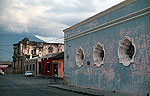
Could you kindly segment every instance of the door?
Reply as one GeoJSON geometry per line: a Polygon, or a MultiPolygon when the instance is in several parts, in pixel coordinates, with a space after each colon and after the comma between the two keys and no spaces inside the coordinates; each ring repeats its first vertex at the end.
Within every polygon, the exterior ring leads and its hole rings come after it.
{"type": "Polygon", "coordinates": [[[41,62],[39,62],[39,74],[41,74],[41,62]]]}
{"type": "Polygon", "coordinates": [[[45,76],[47,73],[47,66],[45,66],[45,76]]]}
{"type": "Polygon", "coordinates": [[[58,64],[59,63],[55,62],[53,64],[53,76],[58,76],[58,64]]]}

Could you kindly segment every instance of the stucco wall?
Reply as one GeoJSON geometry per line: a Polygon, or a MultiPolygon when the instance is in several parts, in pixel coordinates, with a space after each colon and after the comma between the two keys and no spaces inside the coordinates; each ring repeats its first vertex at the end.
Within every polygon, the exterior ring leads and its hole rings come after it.
{"type": "MultiPolygon", "coordinates": [[[[81,34],[85,34],[87,35],[78,35],[79,37],[75,36],[71,38],[75,39],[70,39],[70,38],[65,40],[65,54],[64,52],[65,57],[65,61],[64,68],[65,76],[69,77],[69,81],[70,85],[71,85],[88,88],[100,89],[111,90],[109,91],[115,90],[121,92],[141,94],[145,95],[150,92],[150,26],[150,22],[149,24],[150,19],[150,15],[146,14],[137,18],[126,21],[103,29],[92,33],[87,34],[85,33],[91,32],[89,31],[81,34]],[[126,36],[132,38],[136,48],[136,52],[134,60],[134,62],[128,66],[124,66],[124,65],[119,63],[118,52],[119,45],[119,41],[123,39],[126,36]],[[105,53],[104,64],[99,67],[98,67],[94,65],[93,56],[93,46],[99,42],[104,45],[105,53]],[[76,51],[79,47],[83,48],[84,54],[85,55],[84,60],[83,66],[79,67],[76,64],[76,51]],[[91,65],[87,65],[87,61],[89,61],[91,65]]],[[[149,0],[136,0],[136,1],[130,4],[103,16],[95,19],[94,21],[98,21],[94,24],[97,25],[97,26],[118,18],[129,14],[137,11],[141,10],[150,6],[149,0]]],[[[87,28],[81,26],[85,26],[87,25],[83,24],[76,28],[74,28],[65,33],[66,38],[70,36],[74,35],[80,32],[80,31],[77,31],[80,27],[81,33],[82,32],[86,30],[87,30],[87,28]]],[[[144,11],[138,14],[135,14],[135,16],[149,12],[149,8],[147,11],[144,11]]],[[[126,18],[119,21],[118,22],[132,18],[132,16],[126,18]]],[[[92,21],[88,22],[88,23],[92,22],[92,21]]],[[[94,29],[92,30],[96,30],[98,29],[94,29]]]]}
{"type": "Polygon", "coordinates": [[[64,59],[60,59],[56,60],[52,60],[52,62],[57,62],[58,64],[58,77],[59,77],[63,78],[64,76],[64,59]]]}
{"type": "Polygon", "coordinates": [[[37,58],[33,58],[35,59],[29,59],[25,60],[25,64],[24,62],[25,66],[24,65],[25,69],[25,73],[27,71],[29,71],[33,72],[34,75],[37,75],[37,71],[36,73],[37,69],[37,58]],[[27,67],[28,67],[28,68],[27,69],[27,67]]]}

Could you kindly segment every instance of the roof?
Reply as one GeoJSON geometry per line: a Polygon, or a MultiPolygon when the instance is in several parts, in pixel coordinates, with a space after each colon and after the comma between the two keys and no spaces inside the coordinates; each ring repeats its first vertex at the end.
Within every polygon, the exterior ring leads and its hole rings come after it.
{"type": "Polygon", "coordinates": [[[56,52],[58,53],[53,53],[42,56],[41,58],[51,58],[56,56],[62,53],[63,52],[56,52]]]}
{"type": "Polygon", "coordinates": [[[74,25],[68,28],[63,30],[63,32],[67,32],[72,29],[80,26],[86,23],[96,19],[99,17],[103,16],[114,11],[123,7],[132,3],[136,1],[137,0],[126,0],[110,8],[95,15],[91,17],[89,17],[89,18],[74,25]]]}
{"type": "Polygon", "coordinates": [[[50,58],[51,60],[64,59],[64,52],[62,52],[58,54],[57,55],[50,58]]]}
{"type": "Polygon", "coordinates": [[[7,65],[0,65],[0,68],[7,68],[9,66],[7,65]]]}

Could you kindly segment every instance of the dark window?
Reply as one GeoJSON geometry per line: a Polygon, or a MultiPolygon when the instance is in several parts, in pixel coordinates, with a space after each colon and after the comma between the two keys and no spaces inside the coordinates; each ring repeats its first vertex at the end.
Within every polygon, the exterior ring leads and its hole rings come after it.
{"type": "Polygon", "coordinates": [[[31,64],[30,66],[30,71],[31,69],[31,64]]]}
{"type": "Polygon", "coordinates": [[[51,52],[52,54],[53,48],[53,47],[49,47],[48,49],[50,54],[51,52]]]}
{"type": "Polygon", "coordinates": [[[130,45],[126,52],[126,53],[129,57],[131,60],[133,58],[134,52],[135,52],[134,47],[130,41],[130,45]]]}
{"type": "Polygon", "coordinates": [[[42,51],[42,47],[39,47],[39,51],[42,51]]]}
{"type": "Polygon", "coordinates": [[[58,77],[58,62],[54,62],[53,65],[53,76],[57,75],[58,77]]]}
{"type": "Polygon", "coordinates": [[[50,63],[48,63],[48,71],[50,71],[50,63]]]}
{"type": "Polygon", "coordinates": [[[33,65],[33,71],[34,69],[34,63],[33,65]]]}
{"type": "Polygon", "coordinates": [[[32,55],[36,55],[36,49],[35,49],[31,51],[32,55]]]}
{"type": "Polygon", "coordinates": [[[41,62],[39,62],[39,74],[41,74],[41,62]]]}
{"type": "Polygon", "coordinates": [[[47,74],[47,67],[45,65],[45,74],[47,74]]]}
{"type": "Polygon", "coordinates": [[[90,65],[90,61],[87,61],[87,65],[90,65]]]}
{"type": "Polygon", "coordinates": [[[104,58],[104,50],[100,50],[99,55],[99,56],[101,59],[102,61],[104,58]]]}
{"type": "Polygon", "coordinates": [[[26,65],[26,70],[28,70],[28,65],[26,65]]]}
{"type": "Polygon", "coordinates": [[[83,61],[84,57],[84,54],[82,52],[81,54],[81,58],[83,61]]]}

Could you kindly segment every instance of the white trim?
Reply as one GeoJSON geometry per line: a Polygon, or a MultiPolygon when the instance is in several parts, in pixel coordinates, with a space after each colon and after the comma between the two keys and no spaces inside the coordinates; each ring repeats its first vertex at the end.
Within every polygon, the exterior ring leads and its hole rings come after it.
{"type": "Polygon", "coordinates": [[[109,13],[119,9],[120,8],[121,8],[130,4],[136,1],[137,0],[126,0],[108,9],[93,16],[89,18],[74,25],[64,30],[63,31],[63,32],[67,32],[72,29],[75,28],[76,28],[86,23],[96,19],[100,17],[101,16],[103,16],[109,13]]]}
{"type": "Polygon", "coordinates": [[[83,63],[85,57],[83,48],[79,47],[76,51],[76,58],[75,56],[76,62],[76,66],[77,64],[79,68],[80,67],[84,64],[83,63]],[[84,57],[82,61],[80,57],[79,59],[79,54],[80,56],[79,51],[80,49],[83,53],[83,55],[84,57]]]}
{"type": "Polygon", "coordinates": [[[93,56],[94,64],[98,67],[99,67],[103,64],[104,64],[105,53],[104,46],[104,45],[99,42],[94,46],[93,47],[94,51],[93,49],[93,56]],[[103,48],[102,49],[104,52],[104,56],[102,61],[101,62],[99,58],[98,60],[98,55],[97,57],[95,51],[98,49],[95,49],[99,46],[103,48]]]}
{"type": "Polygon", "coordinates": [[[149,7],[144,9],[143,9],[139,11],[137,11],[123,17],[121,17],[117,19],[111,21],[103,24],[101,25],[87,30],[74,35],[68,37],[64,39],[65,43],[67,41],[71,41],[70,40],[78,38],[88,34],[90,34],[104,29],[117,25],[131,20],[134,19],[144,16],[150,14],[149,10],[150,12],[150,8],[149,7]],[[147,10],[149,11],[142,14],[135,16],[132,15],[135,15],[144,11],[148,11],[147,10]],[[134,16],[132,17],[131,17],[127,19],[124,18],[130,17],[128,16],[134,16]],[[126,20],[124,20],[121,19],[125,19],[126,20]],[[119,20],[123,20],[122,21],[121,21],[119,20]]]}
{"type": "Polygon", "coordinates": [[[125,66],[129,66],[131,62],[132,64],[134,62],[134,58],[136,53],[136,47],[134,43],[133,44],[133,39],[129,38],[131,37],[126,36],[121,40],[119,42],[118,55],[119,59],[119,63],[121,63],[125,66]],[[128,41],[132,42],[132,44],[134,47],[134,53],[131,60],[131,58],[130,58],[126,55],[125,54],[123,49],[127,49],[128,46],[123,46],[125,45],[121,44],[125,42],[125,40],[130,40],[128,41]]]}

